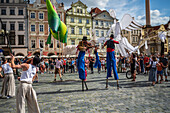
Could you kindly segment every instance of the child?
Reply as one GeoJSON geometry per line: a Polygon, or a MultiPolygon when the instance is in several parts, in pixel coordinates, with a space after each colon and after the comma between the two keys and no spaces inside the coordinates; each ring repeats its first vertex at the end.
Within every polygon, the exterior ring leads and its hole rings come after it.
{"type": "Polygon", "coordinates": [[[163,79],[163,75],[162,64],[160,60],[159,63],[160,65],[157,66],[157,82],[155,83],[158,83],[159,79],[159,74],[161,77],[160,83],[162,83],[163,79]]]}

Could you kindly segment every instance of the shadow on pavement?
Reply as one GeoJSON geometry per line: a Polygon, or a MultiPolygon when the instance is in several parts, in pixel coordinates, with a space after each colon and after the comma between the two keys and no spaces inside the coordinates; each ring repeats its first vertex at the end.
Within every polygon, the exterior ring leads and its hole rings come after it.
{"type": "Polygon", "coordinates": [[[59,91],[47,92],[41,92],[37,93],[37,95],[50,94],[55,94],[68,93],[80,92],[84,92],[95,91],[108,90],[106,89],[101,89],[96,88],[92,89],[89,89],[84,91],[80,90],[72,90],[62,91],[62,89],[57,90],[59,91]]]}

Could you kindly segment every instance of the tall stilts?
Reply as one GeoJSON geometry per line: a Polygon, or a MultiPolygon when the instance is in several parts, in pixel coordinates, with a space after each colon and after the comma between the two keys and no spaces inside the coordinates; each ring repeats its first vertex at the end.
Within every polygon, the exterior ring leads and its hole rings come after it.
{"type": "Polygon", "coordinates": [[[119,84],[117,79],[117,89],[119,89],[119,84]]]}
{"type": "Polygon", "coordinates": [[[106,79],[106,88],[108,88],[108,79],[106,79]]]}
{"type": "Polygon", "coordinates": [[[82,80],[82,91],[84,91],[84,80],[82,80]]]}
{"type": "Polygon", "coordinates": [[[86,82],[87,81],[84,81],[86,89],[87,91],[88,89],[86,82]]]}

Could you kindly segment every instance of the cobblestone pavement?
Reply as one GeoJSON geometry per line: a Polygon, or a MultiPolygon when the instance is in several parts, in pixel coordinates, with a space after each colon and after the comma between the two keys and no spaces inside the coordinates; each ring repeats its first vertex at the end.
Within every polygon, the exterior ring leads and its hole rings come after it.
{"type": "MultiPolygon", "coordinates": [[[[156,86],[150,86],[151,82],[147,82],[149,76],[143,75],[137,75],[136,82],[132,82],[131,79],[126,79],[125,73],[119,73],[120,81],[119,81],[121,88],[118,90],[116,86],[116,81],[111,78],[109,81],[109,88],[105,90],[105,79],[107,73],[103,72],[99,74],[95,72],[94,74],[88,74],[87,80],[87,84],[90,90],[86,91],[81,91],[81,82],[78,77],[78,73],[72,74],[65,74],[63,78],[65,80],[62,82],[58,81],[56,82],[52,82],[54,78],[54,74],[45,74],[39,75],[39,83],[34,83],[33,86],[36,92],[41,112],[44,113],[63,113],[61,112],[67,113],[74,112],[79,113],[86,112],[91,113],[95,112],[110,113],[124,113],[122,112],[137,113],[141,112],[146,113],[150,113],[150,112],[154,113],[158,112],[161,113],[163,112],[170,113],[170,82],[164,82],[161,84],[156,84],[156,86]]],[[[0,99],[0,113],[16,113],[16,101],[15,97],[10,99],[0,99]]],[[[2,87],[2,79],[0,79],[0,90],[2,87]]],[[[16,79],[16,87],[19,83],[16,79]]],[[[170,76],[168,76],[168,77],[170,81],[170,76]]],[[[57,79],[59,80],[59,76],[57,79]]]]}

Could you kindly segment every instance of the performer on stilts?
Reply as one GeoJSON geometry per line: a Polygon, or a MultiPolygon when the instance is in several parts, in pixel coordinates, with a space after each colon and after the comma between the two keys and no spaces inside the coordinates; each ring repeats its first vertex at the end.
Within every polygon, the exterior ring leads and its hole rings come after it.
{"type": "Polygon", "coordinates": [[[88,89],[86,82],[85,69],[85,59],[84,61],[85,51],[92,46],[89,45],[92,45],[88,42],[87,41],[87,37],[85,36],[84,35],[82,41],[80,41],[78,46],[79,52],[77,63],[78,70],[79,76],[79,77],[82,81],[82,91],[84,91],[84,83],[87,91],[88,89]]]}
{"type": "Polygon", "coordinates": [[[99,57],[97,50],[98,49],[99,49],[96,45],[95,47],[94,53],[96,56],[96,61],[94,65],[94,68],[98,68],[98,73],[100,74],[101,67],[101,63],[99,57]]]}
{"type": "Polygon", "coordinates": [[[106,84],[106,88],[108,88],[108,77],[113,77],[111,75],[111,71],[113,68],[114,77],[116,81],[117,79],[117,88],[119,89],[118,79],[119,79],[116,67],[116,62],[114,48],[115,50],[115,45],[113,44],[117,43],[115,44],[119,44],[119,42],[114,40],[113,39],[114,35],[112,33],[110,36],[110,39],[106,41],[102,48],[107,45],[107,71],[106,84]]]}
{"type": "Polygon", "coordinates": [[[0,68],[0,73],[3,69],[4,75],[4,77],[2,87],[1,93],[0,97],[4,97],[2,98],[6,97],[7,99],[11,98],[15,96],[15,81],[14,77],[13,70],[11,67],[11,63],[9,63],[6,61],[8,60],[3,57],[2,59],[3,63],[1,67],[0,68]]]}
{"type": "Polygon", "coordinates": [[[32,82],[34,79],[36,72],[36,66],[39,64],[40,60],[38,57],[35,57],[31,59],[31,63],[30,64],[24,63],[20,65],[15,65],[14,62],[14,58],[15,60],[14,56],[12,56],[11,63],[12,64],[12,68],[16,68],[21,69],[21,68],[23,69],[20,79],[20,83],[18,87],[16,97],[16,101],[17,113],[25,113],[25,100],[26,98],[28,105],[27,103],[28,109],[28,113],[40,113],[39,105],[38,105],[36,93],[32,86],[32,82]]]}

